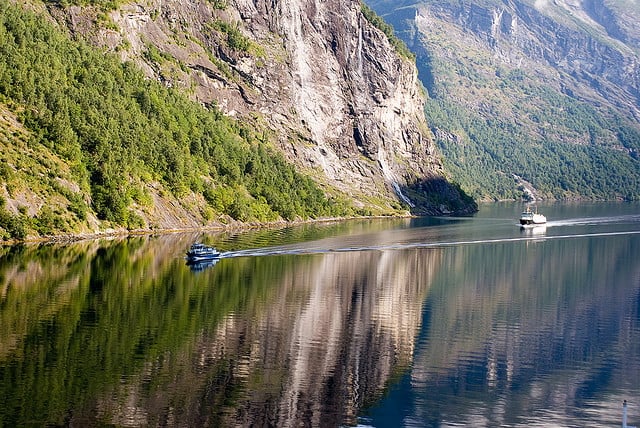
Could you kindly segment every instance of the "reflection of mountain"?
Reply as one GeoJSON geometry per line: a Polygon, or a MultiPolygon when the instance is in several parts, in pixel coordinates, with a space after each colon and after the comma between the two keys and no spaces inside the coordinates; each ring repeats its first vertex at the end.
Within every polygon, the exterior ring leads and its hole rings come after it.
{"type": "Polygon", "coordinates": [[[243,257],[221,260],[214,268],[192,273],[182,257],[191,237],[175,236],[28,248],[19,253],[0,256],[0,403],[0,425],[43,424],[99,425],[105,423],[121,426],[156,425],[220,426],[239,425],[335,425],[353,421],[362,406],[378,398],[388,383],[410,365],[421,320],[422,306],[440,258],[439,250],[335,253],[301,256],[243,257]]]}
{"type": "Polygon", "coordinates": [[[377,397],[392,378],[409,365],[413,354],[415,334],[420,327],[422,302],[428,289],[437,259],[437,253],[409,256],[396,252],[336,253],[322,256],[254,258],[245,260],[252,276],[243,287],[253,287],[255,278],[277,282],[266,306],[263,301],[249,302],[245,311],[231,313],[212,331],[199,337],[196,348],[188,359],[190,363],[179,366],[186,372],[173,377],[174,385],[160,389],[148,400],[131,396],[130,385],[119,392],[133,400],[138,399],[152,421],[163,421],[172,417],[195,425],[240,426],[256,425],[285,426],[308,424],[319,426],[337,426],[345,422],[354,422],[360,408],[377,397]],[[171,414],[167,413],[171,406],[156,404],[166,402],[167,389],[176,394],[169,400],[188,403],[182,409],[174,408],[171,414]]]}
{"type": "MultiPolygon", "coordinates": [[[[460,247],[442,252],[441,278],[435,279],[428,301],[428,327],[416,349],[416,356],[411,376],[412,387],[416,393],[416,414],[429,407],[424,402],[436,401],[438,393],[458,395],[455,391],[464,391],[467,402],[452,402],[441,411],[459,423],[480,413],[488,426],[520,422],[517,417],[534,417],[539,409],[558,409],[572,401],[577,404],[601,396],[613,385],[637,386],[640,382],[640,362],[637,358],[640,340],[639,293],[640,268],[631,259],[640,252],[640,242],[627,236],[573,240],[558,240],[460,247]],[[579,370],[567,370],[577,365],[579,370]]],[[[613,400],[618,405],[621,400],[617,395],[613,400]]]]}

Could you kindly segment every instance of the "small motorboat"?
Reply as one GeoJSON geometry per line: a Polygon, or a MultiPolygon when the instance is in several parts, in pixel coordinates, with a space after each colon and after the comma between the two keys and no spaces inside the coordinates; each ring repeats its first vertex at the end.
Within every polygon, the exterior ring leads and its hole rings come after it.
{"type": "Polygon", "coordinates": [[[538,225],[544,224],[548,221],[544,215],[540,214],[536,211],[532,211],[530,207],[526,207],[528,208],[521,214],[519,221],[521,226],[538,225]]]}
{"type": "Polygon", "coordinates": [[[193,243],[189,249],[186,253],[187,263],[195,263],[210,260],[214,260],[220,258],[221,253],[213,247],[200,243],[193,243]]]}

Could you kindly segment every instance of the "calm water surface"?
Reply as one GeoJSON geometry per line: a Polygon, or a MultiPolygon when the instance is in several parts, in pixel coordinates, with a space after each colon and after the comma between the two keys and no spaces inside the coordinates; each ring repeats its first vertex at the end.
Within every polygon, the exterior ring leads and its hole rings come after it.
{"type": "Polygon", "coordinates": [[[474,217],[352,221],[237,234],[178,235],[94,241],[65,245],[0,247],[0,427],[32,425],[114,426],[334,426],[415,427],[621,426],[623,400],[629,400],[629,424],[640,426],[640,204],[555,204],[538,206],[550,221],[545,227],[522,230],[516,224],[522,204],[488,204],[474,217]],[[212,266],[188,267],[183,252],[197,239],[225,251],[223,258],[212,266]]]}

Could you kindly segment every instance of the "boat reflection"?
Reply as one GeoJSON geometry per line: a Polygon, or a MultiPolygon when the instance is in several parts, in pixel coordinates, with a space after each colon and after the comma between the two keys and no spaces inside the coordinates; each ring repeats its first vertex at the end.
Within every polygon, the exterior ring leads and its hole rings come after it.
{"type": "Polygon", "coordinates": [[[546,224],[541,224],[543,225],[539,225],[531,226],[533,225],[521,226],[520,229],[522,234],[528,236],[541,236],[546,235],[547,228],[546,224]]]}
{"type": "Polygon", "coordinates": [[[194,272],[200,272],[212,267],[216,265],[221,258],[214,258],[216,259],[201,260],[199,261],[187,260],[185,265],[189,266],[190,270],[194,272]]]}

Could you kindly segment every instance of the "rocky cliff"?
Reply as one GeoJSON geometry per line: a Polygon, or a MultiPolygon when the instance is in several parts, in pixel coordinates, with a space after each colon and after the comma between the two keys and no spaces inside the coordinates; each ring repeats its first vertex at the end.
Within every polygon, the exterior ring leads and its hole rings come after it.
{"type": "Polygon", "coordinates": [[[140,65],[149,77],[163,81],[166,85],[181,88],[205,105],[218,105],[224,113],[253,123],[280,147],[289,159],[320,182],[352,194],[360,206],[377,206],[384,211],[401,201],[417,213],[472,212],[476,206],[446,181],[440,159],[424,117],[424,99],[413,60],[402,57],[392,48],[386,36],[364,18],[359,1],[319,1],[299,0],[268,1],[149,0],[126,4],[102,17],[98,8],[49,6],[51,14],[75,34],[140,65]]]}

